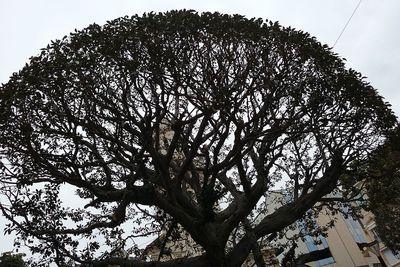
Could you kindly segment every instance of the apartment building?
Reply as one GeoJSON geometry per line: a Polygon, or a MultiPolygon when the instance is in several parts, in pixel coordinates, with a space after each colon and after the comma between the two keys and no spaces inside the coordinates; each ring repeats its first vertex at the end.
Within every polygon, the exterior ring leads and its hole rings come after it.
{"type": "MultiPolygon", "coordinates": [[[[323,266],[332,267],[377,267],[381,266],[396,267],[400,267],[400,254],[396,254],[385,246],[374,229],[375,225],[374,218],[371,213],[363,211],[361,218],[354,218],[345,214],[349,214],[346,208],[342,208],[343,213],[333,215],[322,210],[315,219],[315,224],[320,226],[325,225],[334,220],[335,224],[327,230],[326,235],[320,235],[316,236],[307,234],[307,227],[301,222],[296,222],[295,227],[288,231],[287,236],[289,237],[297,235],[303,236],[303,238],[298,240],[294,252],[294,257],[295,261],[291,263],[294,266],[306,266],[319,267],[323,266]]],[[[274,209],[287,199],[287,194],[280,192],[275,192],[269,198],[270,209],[274,209]]],[[[288,242],[287,238],[277,241],[276,246],[288,242]]],[[[281,262],[283,259],[284,253],[277,256],[281,262]]]]}

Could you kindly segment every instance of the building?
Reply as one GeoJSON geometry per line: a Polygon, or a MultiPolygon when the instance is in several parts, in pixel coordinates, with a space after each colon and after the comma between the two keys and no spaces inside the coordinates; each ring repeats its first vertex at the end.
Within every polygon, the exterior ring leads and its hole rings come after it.
{"type": "Polygon", "coordinates": [[[360,220],[363,226],[363,228],[368,240],[372,246],[368,247],[368,250],[375,254],[380,256],[386,266],[391,267],[400,267],[400,252],[397,254],[385,246],[385,245],[380,238],[376,230],[376,224],[374,219],[374,215],[370,212],[363,212],[363,216],[360,220]]]}
{"type": "MultiPolygon", "coordinates": [[[[326,235],[313,235],[307,231],[306,223],[299,221],[287,234],[288,238],[296,236],[303,236],[297,241],[292,253],[292,261],[288,266],[307,266],[318,267],[322,266],[333,267],[377,267],[381,266],[400,267],[400,254],[397,255],[383,244],[374,230],[375,222],[372,214],[363,211],[363,218],[355,218],[345,215],[350,213],[342,206],[342,213],[338,213],[334,215],[326,210],[322,210],[314,220],[315,226],[320,225],[320,226],[327,225],[334,220],[335,224],[326,230],[326,235]]],[[[269,205],[274,208],[287,198],[286,194],[279,192],[275,192],[273,197],[268,198],[273,200],[269,205]]],[[[289,239],[281,239],[276,242],[275,246],[287,243],[289,239]]],[[[282,263],[285,253],[281,253],[278,257],[282,263]]],[[[286,253],[291,252],[287,248],[286,253]]]]}

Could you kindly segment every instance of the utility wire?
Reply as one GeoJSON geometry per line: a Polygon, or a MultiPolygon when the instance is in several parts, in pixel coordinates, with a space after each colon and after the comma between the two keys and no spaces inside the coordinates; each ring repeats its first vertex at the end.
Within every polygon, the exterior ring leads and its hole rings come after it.
{"type": "Polygon", "coordinates": [[[358,3],[350,17],[343,28],[341,32],[337,38],[333,46],[334,48],[335,46],[341,37],[351,20],[354,15],[356,12],[362,1],[363,0],[360,0],[359,3],[358,3]]]}

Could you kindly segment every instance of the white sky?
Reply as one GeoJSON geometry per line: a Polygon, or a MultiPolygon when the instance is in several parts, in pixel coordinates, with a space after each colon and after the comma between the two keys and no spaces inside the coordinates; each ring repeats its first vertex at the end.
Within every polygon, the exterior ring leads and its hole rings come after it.
{"type": "MultiPolygon", "coordinates": [[[[0,83],[5,83],[13,72],[18,71],[27,61],[29,57],[35,55],[52,40],[63,37],[76,29],[81,29],[94,22],[100,24],[124,15],[130,15],[153,11],[165,11],[173,9],[193,9],[199,11],[215,11],[232,14],[236,13],[251,17],[259,17],[279,22],[285,26],[289,26],[309,32],[321,42],[332,46],[357,4],[359,0],[206,0],[195,1],[185,0],[75,0],[0,0],[0,83]]],[[[400,38],[400,0],[362,0],[361,4],[341,38],[334,49],[339,55],[347,59],[347,66],[361,72],[367,79],[392,106],[397,115],[400,115],[400,92],[397,88],[400,84],[400,50],[399,46],[400,38]]],[[[12,237],[2,237],[4,225],[4,219],[0,217],[0,253],[12,249],[12,237]]]]}

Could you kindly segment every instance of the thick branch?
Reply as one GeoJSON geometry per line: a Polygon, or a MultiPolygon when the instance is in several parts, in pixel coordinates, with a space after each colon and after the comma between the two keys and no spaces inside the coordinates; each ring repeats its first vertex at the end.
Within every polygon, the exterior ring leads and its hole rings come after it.
{"type": "Polygon", "coordinates": [[[301,197],[295,202],[287,204],[279,208],[273,213],[265,217],[254,229],[255,237],[246,234],[243,238],[228,256],[230,266],[239,266],[246,258],[246,257],[252,248],[253,240],[280,230],[290,225],[300,218],[305,212],[311,208],[318,202],[320,198],[329,193],[334,189],[339,178],[343,170],[341,154],[340,156],[337,152],[333,157],[331,166],[327,170],[323,178],[320,179],[313,191],[306,195],[301,197]]]}

